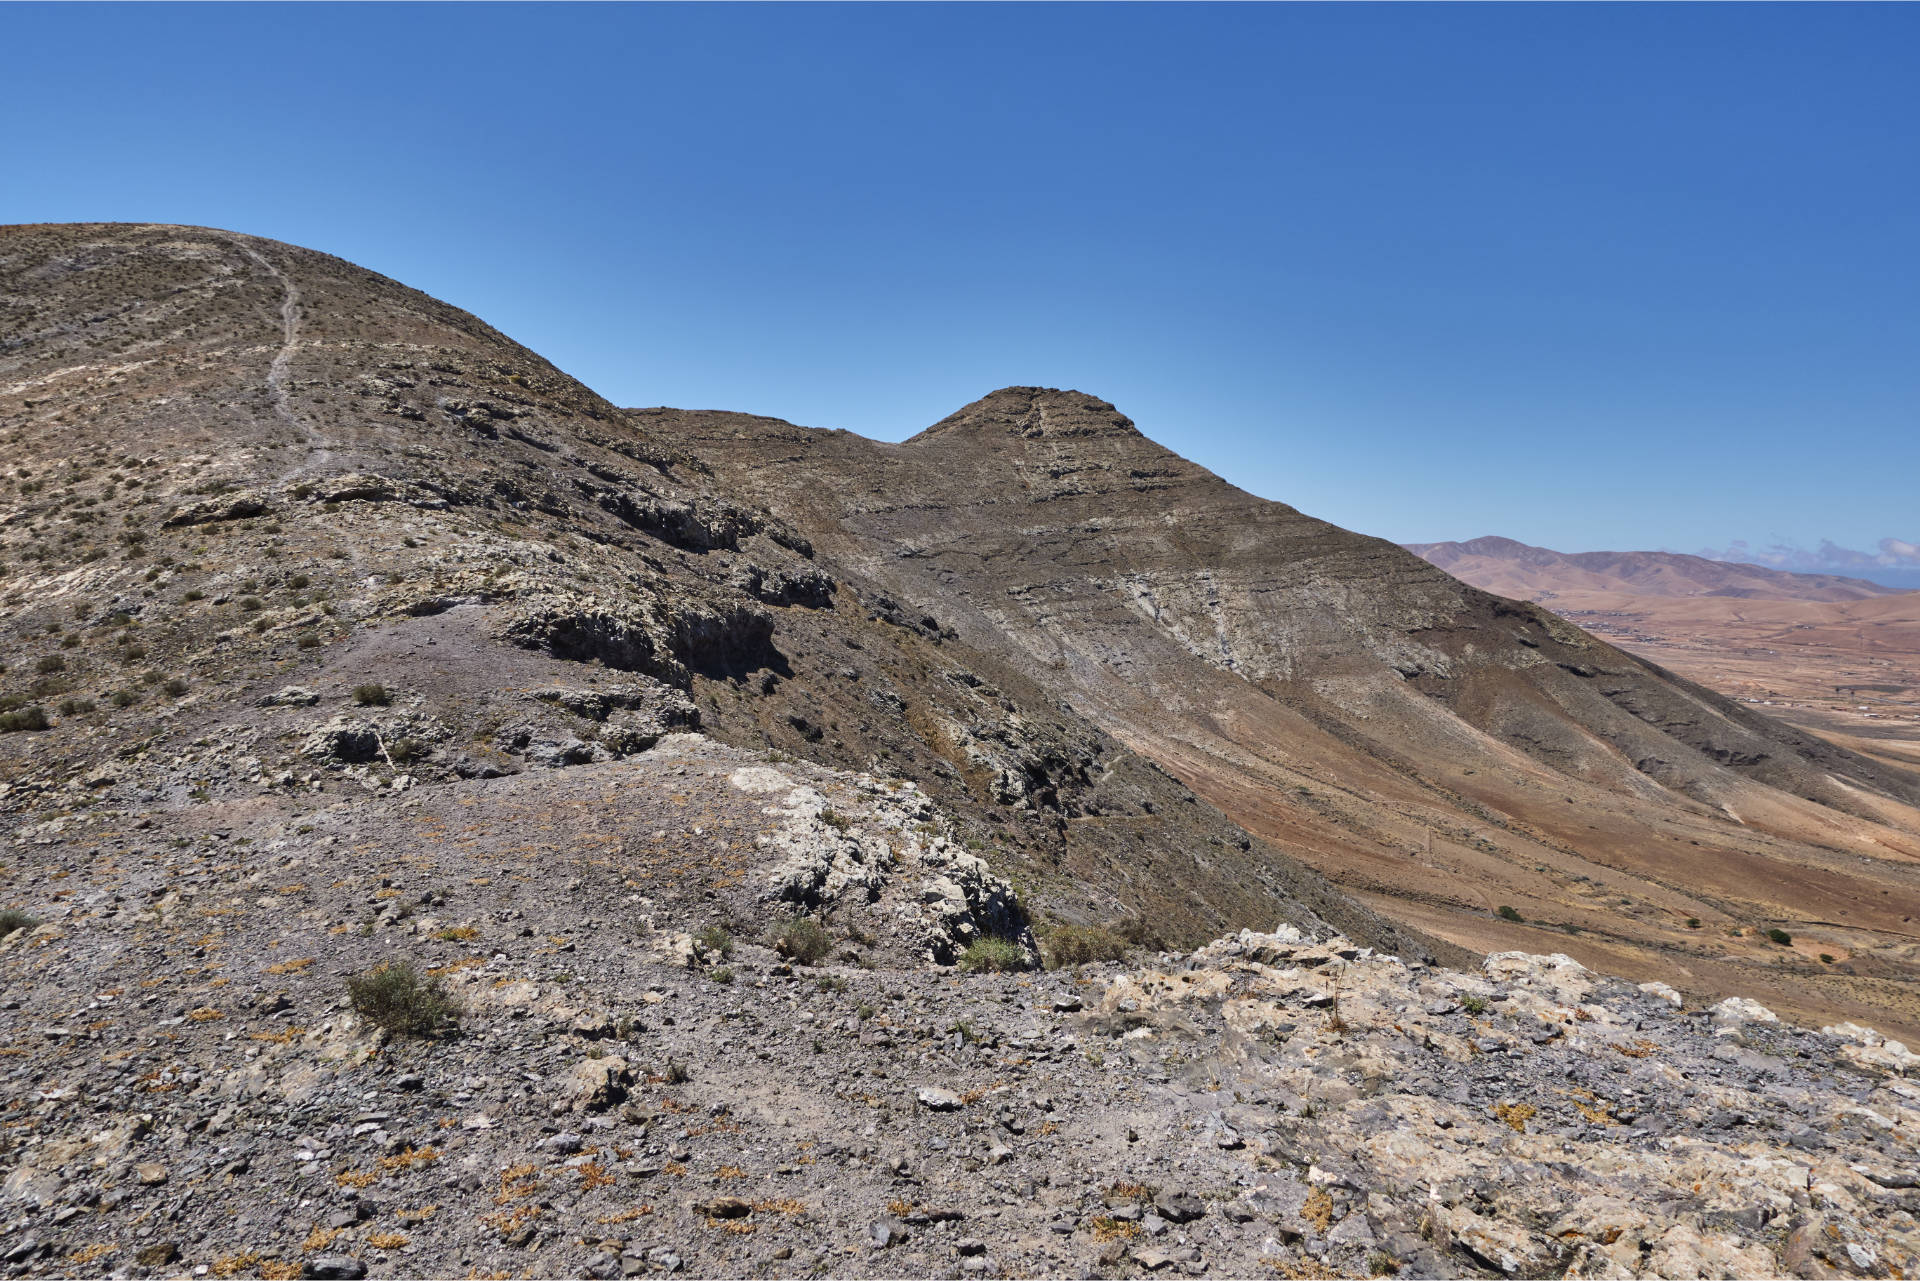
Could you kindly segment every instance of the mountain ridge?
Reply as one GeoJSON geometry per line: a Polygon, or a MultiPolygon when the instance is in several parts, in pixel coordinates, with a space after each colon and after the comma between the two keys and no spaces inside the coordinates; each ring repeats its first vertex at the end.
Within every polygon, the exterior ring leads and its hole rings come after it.
{"type": "Polygon", "coordinates": [[[1900,594],[1900,589],[1841,575],[1782,571],[1745,563],[1720,561],[1681,553],[1604,551],[1564,553],[1497,536],[1485,536],[1468,541],[1401,544],[1409,551],[1478,586],[1520,599],[1550,600],[1572,593],[1613,591],[1656,596],[1717,596],[1835,601],[1873,598],[1900,594]]]}

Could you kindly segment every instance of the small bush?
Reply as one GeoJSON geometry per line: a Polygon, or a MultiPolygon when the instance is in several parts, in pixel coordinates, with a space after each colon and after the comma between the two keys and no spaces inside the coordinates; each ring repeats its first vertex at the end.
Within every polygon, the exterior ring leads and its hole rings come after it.
{"type": "Polygon", "coordinates": [[[715,983],[723,985],[733,984],[735,977],[734,971],[729,967],[722,967],[713,971],[710,976],[715,983]]]}
{"type": "Polygon", "coordinates": [[[388,706],[392,700],[389,692],[383,685],[376,683],[357,685],[352,692],[352,697],[355,704],[361,706],[388,706]]]}
{"type": "Polygon", "coordinates": [[[139,701],[140,696],[136,691],[129,689],[122,689],[114,692],[109,696],[109,701],[117,708],[125,708],[139,701]]]}
{"type": "Polygon", "coordinates": [[[1052,969],[1067,968],[1090,963],[1121,960],[1125,955],[1129,945],[1126,939],[1112,930],[1101,926],[1064,925],[1054,930],[1042,941],[1043,953],[1047,967],[1052,969]]]}
{"type": "Polygon", "coordinates": [[[311,649],[320,647],[322,643],[320,637],[312,633],[303,633],[298,637],[297,644],[300,649],[311,649]]]}
{"type": "Polygon", "coordinates": [[[408,765],[424,760],[429,754],[429,746],[418,738],[408,737],[397,740],[388,750],[388,754],[395,765],[408,765]]]}
{"type": "Polygon", "coordinates": [[[1510,922],[1523,923],[1525,918],[1514,908],[1505,904],[1497,908],[1496,913],[1499,917],[1510,922]]]}
{"type": "Polygon", "coordinates": [[[21,910],[9,908],[0,911],[0,939],[20,930],[30,930],[41,924],[40,920],[21,910]]]}
{"type": "Polygon", "coordinates": [[[183,679],[176,677],[164,680],[160,687],[163,693],[170,697],[178,697],[187,693],[190,685],[183,679]]]}
{"type": "Polygon", "coordinates": [[[66,661],[63,656],[56,654],[50,654],[42,657],[36,662],[35,667],[36,672],[43,675],[64,671],[66,667],[66,661]]]}
{"type": "Polygon", "coordinates": [[[196,602],[205,598],[204,591],[197,589],[190,589],[183,594],[183,599],[188,602],[196,602]]]}
{"type": "Polygon", "coordinates": [[[89,713],[95,710],[94,700],[82,698],[70,698],[62,701],[57,710],[63,715],[69,716],[89,713]]]}
{"type": "Polygon", "coordinates": [[[1686,921],[1687,928],[1692,929],[1696,929],[1701,928],[1702,923],[1700,918],[1694,917],[1689,917],[1686,921]]]}
{"type": "Polygon", "coordinates": [[[825,975],[816,980],[816,989],[824,993],[844,993],[848,988],[847,980],[837,975],[825,975]]]}
{"type": "Polygon", "coordinates": [[[695,937],[701,948],[711,955],[716,955],[723,958],[730,958],[734,950],[734,941],[728,930],[717,924],[710,924],[702,929],[695,937]]]}
{"type": "Polygon", "coordinates": [[[1462,1010],[1471,1015],[1476,1015],[1484,1014],[1489,1007],[1489,1002],[1483,997],[1476,995],[1467,995],[1461,1002],[1462,1010]]]}
{"type": "Polygon", "coordinates": [[[121,651],[119,656],[122,662],[129,664],[137,663],[147,657],[147,650],[141,645],[130,645],[121,651]]]}
{"type": "Polygon", "coordinates": [[[373,1024],[394,1033],[424,1036],[432,1036],[454,1025],[460,1014],[458,1003],[440,980],[420,972],[410,960],[392,960],[348,979],[349,996],[355,1012],[373,1024]]]}
{"type": "Polygon", "coordinates": [[[49,729],[51,724],[43,707],[35,704],[25,707],[0,713],[0,732],[40,731],[49,729]]]}
{"type": "Polygon", "coordinates": [[[289,580],[289,587],[295,590],[303,589],[309,586],[310,580],[309,576],[305,574],[295,574],[289,580]]]}
{"type": "Polygon", "coordinates": [[[813,966],[827,956],[832,946],[831,938],[818,922],[806,917],[794,917],[782,927],[775,940],[775,947],[782,955],[803,966],[813,966]]]}
{"type": "Polygon", "coordinates": [[[1834,964],[1835,958],[1830,954],[1824,953],[1820,953],[1818,958],[1822,964],[1834,964]]]}
{"type": "Polygon", "coordinates": [[[1008,940],[996,938],[983,938],[969,945],[958,959],[959,968],[967,972],[1017,972],[1026,968],[1027,960],[1024,950],[1008,940]]]}
{"type": "Polygon", "coordinates": [[[1786,946],[1792,944],[1792,936],[1787,931],[1776,928],[1767,930],[1767,937],[1776,944],[1786,946]]]}
{"type": "Polygon", "coordinates": [[[241,598],[238,603],[240,608],[244,611],[251,612],[259,611],[264,607],[264,603],[259,597],[249,595],[241,598]]]}

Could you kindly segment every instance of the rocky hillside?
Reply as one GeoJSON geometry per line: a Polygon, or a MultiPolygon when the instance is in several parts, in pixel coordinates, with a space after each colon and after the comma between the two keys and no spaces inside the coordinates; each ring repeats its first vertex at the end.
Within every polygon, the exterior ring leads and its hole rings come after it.
{"type": "Polygon", "coordinates": [[[1920,904],[1920,781],[1910,772],[1845,752],[1613,648],[1539,608],[1476,591],[1409,553],[1246,494],[1149,440],[1110,404],[1079,392],[1013,387],[990,395],[898,446],[739,415],[636,410],[629,420],[680,440],[733,489],[789,519],[832,562],[850,567],[1051,691],[1255,832],[1288,847],[1386,913],[1477,950],[1564,948],[1592,963],[1721,993],[1751,991],[1815,1015],[1887,1018],[1918,1029],[1911,916],[1920,904]],[[1770,944],[1770,930],[1804,941],[1797,952],[1770,944]]]}
{"type": "Polygon", "coordinates": [[[1796,573],[1667,552],[1614,552],[1562,553],[1494,535],[1461,542],[1406,544],[1404,548],[1470,584],[1511,598],[1546,602],[1568,594],[1625,593],[1640,596],[1825,601],[1861,600],[1899,594],[1897,590],[1863,579],[1828,574],[1796,573]]]}
{"type": "Polygon", "coordinates": [[[647,429],[473,317],[336,258],[243,236],[180,227],[60,226],[0,230],[0,551],[6,647],[0,802],[16,825],[110,812],[168,823],[187,807],[297,813],[368,792],[423,785],[460,787],[485,823],[506,777],[644,754],[665,732],[699,730],[736,744],[918,783],[955,814],[958,841],[1021,882],[1039,919],[1115,923],[1143,941],[1188,943],[1278,916],[1424,954],[1452,953],[1368,912],[1069,709],[1040,685],[844,568],[825,564],[793,525],[732,493],[667,430],[647,429]]]}
{"type": "Polygon", "coordinates": [[[1010,388],[898,447],[736,415],[617,409],[469,315],[326,255],[204,228],[105,225],[0,228],[0,830],[7,1125],[0,1132],[0,1265],[11,1275],[1289,1275],[1910,1275],[1916,1265],[1913,1055],[1880,1035],[1913,1021],[1911,777],[1815,742],[1625,656],[1536,608],[1486,596],[1397,549],[1251,498],[1145,440],[1114,408],[1077,393],[1010,388]]]}

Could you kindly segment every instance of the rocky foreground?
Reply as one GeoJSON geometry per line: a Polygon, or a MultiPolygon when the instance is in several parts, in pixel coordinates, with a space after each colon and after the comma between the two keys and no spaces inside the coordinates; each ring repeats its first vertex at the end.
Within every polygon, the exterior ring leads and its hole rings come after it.
{"type": "Polygon", "coordinates": [[[636,762],[565,771],[602,806],[661,806],[655,839],[598,849],[566,817],[575,798],[543,779],[551,823],[485,833],[458,827],[462,784],[325,804],[298,818],[271,804],[207,830],[91,823],[92,858],[62,856],[87,830],[17,832],[13,869],[42,919],[0,941],[7,1110],[0,1256],[9,1275],[696,1275],[1911,1276],[1920,1266],[1917,1057],[1858,1028],[1804,1030],[1740,999],[1688,1010],[1670,989],[1603,978],[1563,957],[1500,953],[1472,972],[1431,968],[1292,929],[1226,938],[1194,953],[1050,971],[971,973],[927,959],[964,942],[1011,891],[943,836],[940,816],[908,787],[750,755],[680,734],[636,762]],[[435,972],[463,1007],[455,1035],[393,1037],[353,1013],[346,979],[396,957],[435,972]],[[816,965],[798,965],[767,944],[801,907],[832,925],[833,947],[816,965]],[[737,928],[755,903],[765,930],[737,928]]]}

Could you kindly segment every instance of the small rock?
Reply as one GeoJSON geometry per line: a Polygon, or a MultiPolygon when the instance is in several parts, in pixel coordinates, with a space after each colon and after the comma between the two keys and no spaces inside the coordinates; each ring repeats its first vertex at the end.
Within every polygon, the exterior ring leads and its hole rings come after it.
{"type": "Polygon", "coordinates": [[[871,1242],[876,1249],[885,1249],[904,1242],[908,1239],[907,1229],[899,1221],[890,1217],[885,1217],[873,1223],[870,1233],[871,1242]]]}
{"type": "Polygon", "coordinates": [[[918,1090],[916,1097],[920,1105],[937,1112],[947,1112],[960,1110],[964,1105],[960,1096],[949,1090],[937,1087],[923,1087],[918,1090]]]}
{"type": "Polygon", "coordinates": [[[714,1219],[732,1219],[746,1217],[752,1213],[752,1203],[736,1197],[719,1197],[697,1203],[693,1207],[695,1213],[704,1217],[714,1219]]]}
{"type": "Polygon", "coordinates": [[[135,1173],[141,1185],[152,1186],[165,1184],[170,1176],[166,1166],[158,1163],[142,1163],[135,1166],[135,1173]]]}
{"type": "Polygon", "coordinates": [[[301,1276],[328,1281],[354,1281],[367,1275],[367,1266],[358,1259],[345,1255],[321,1255],[305,1260],[301,1276]]]}

